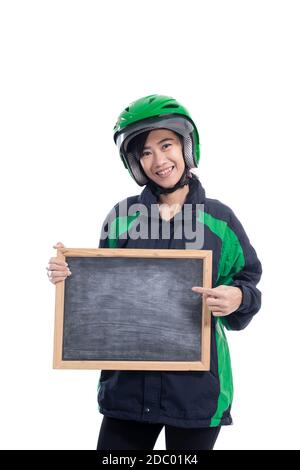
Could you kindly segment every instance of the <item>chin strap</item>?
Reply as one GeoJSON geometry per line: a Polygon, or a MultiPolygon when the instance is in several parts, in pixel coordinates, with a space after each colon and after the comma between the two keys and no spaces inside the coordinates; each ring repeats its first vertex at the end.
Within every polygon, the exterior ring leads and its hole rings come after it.
{"type": "Polygon", "coordinates": [[[160,194],[164,194],[171,193],[184,186],[189,183],[189,178],[190,180],[191,176],[189,169],[186,165],[185,168],[181,177],[179,180],[173,187],[169,188],[165,188],[155,183],[153,180],[149,179],[149,181],[147,185],[155,196],[160,196],[160,194]]]}

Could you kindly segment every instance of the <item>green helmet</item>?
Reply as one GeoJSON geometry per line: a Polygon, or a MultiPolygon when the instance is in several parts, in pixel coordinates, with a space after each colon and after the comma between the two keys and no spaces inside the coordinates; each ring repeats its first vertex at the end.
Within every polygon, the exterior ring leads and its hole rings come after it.
{"type": "Polygon", "coordinates": [[[198,131],[186,108],[179,103],[172,97],[160,95],[149,95],[133,102],[121,112],[114,127],[114,139],[125,167],[140,186],[147,184],[148,180],[141,168],[138,156],[131,152],[127,151],[128,145],[132,138],[145,131],[162,128],[166,128],[178,133],[183,136],[183,152],[185,163],[188,168],[193,168],[198,166],[200,155],[200,145],[198,131]]]}

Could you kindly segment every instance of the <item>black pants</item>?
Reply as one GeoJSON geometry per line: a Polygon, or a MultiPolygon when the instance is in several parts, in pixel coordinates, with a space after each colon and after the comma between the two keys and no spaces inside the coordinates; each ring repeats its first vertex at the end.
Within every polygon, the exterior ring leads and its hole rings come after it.
{"type": "Polygon", "coordinates": [[[104,416],[102,422],[98,439],[97,450],[149,450],[154,448],[157,439],[164,425],[165,429],[166,450],[212,450],[220,431],[220,427],[202,428],[181,428],[159,423],[146,423],[130,420],[122,420],[104,416]]]}

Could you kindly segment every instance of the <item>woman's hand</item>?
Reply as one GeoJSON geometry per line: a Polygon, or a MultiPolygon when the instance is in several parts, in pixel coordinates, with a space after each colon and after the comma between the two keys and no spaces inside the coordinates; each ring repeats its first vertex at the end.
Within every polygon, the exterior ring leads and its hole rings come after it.
{"type": "Polygon", "coordinates": [[[211,289],[200,287],[193,287],[192,290],[197,293],[202,294],[208,308],[214,316],[226,316],[232,313],[238,309],[242,302],[242,290],[238,287],[223,285],[211,289]]]}
{"type": "MultiPolygon", "coordinates": [[[[48,266],[46,267],[49,280],[54,284],[58,283],[56,282],[64,281],[67,277],[71,275],[71,273],[68,267],[68,264],[57,257],[53,257],[51,258],[50,258],[48,266]]],[[[52,247],[54,248],[64,248],[65,246],[60,242],[57,243],[57,244],[52,247]]]]}

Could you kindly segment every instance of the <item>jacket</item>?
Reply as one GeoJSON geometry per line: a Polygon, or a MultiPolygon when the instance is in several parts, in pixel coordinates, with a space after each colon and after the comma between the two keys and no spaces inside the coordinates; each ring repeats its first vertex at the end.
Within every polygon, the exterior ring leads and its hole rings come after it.
{"type": "MultiPolygon", "coordinates": [[[[211,366],[209,371],[126,371],[102,370],[98,386],[98,401],[100,414],[116,418],[153,423],[162,423],[184,428],[197,427],[210,427],[232,424],[231,409],[233,397],[233,383],[230,356],[225,330],[243,330],[259,310],[261,305],[261,293],[256,286],[260,279],[262,271],[261,264],[240,222],[229,207],[217,200],[207,198],[199,180],[193,173],[189,183],[189,192],[185,201],[191,207],[190,220],[194,231],[202,229],[203,235],[203,244],[199,248],[213,251],[212,288],[221,285],[232,285],[240,288],[242,292],[242,302],[238,310],[224,317],[212,317],[211,332],[211,366]]],[[[170,228],[170,239],[164,239],[161,235],[163,220],[159,219],[159,237],[155,239],[131,239],[130,234],[145,215],[137,209],[124,216],[120,209],[122,204],[134,209],[142,204],[150,210],[151,206],[157,204],[157,198],[146,185],[140,195],[130,197],[116,205],[103,223],[99,247],[104,248],[120,248],[183,249],[190,248],[191,239],[186,239],[183,230],[181,240],[174,236],[175,224],[172,218],[170,228]]]]}

